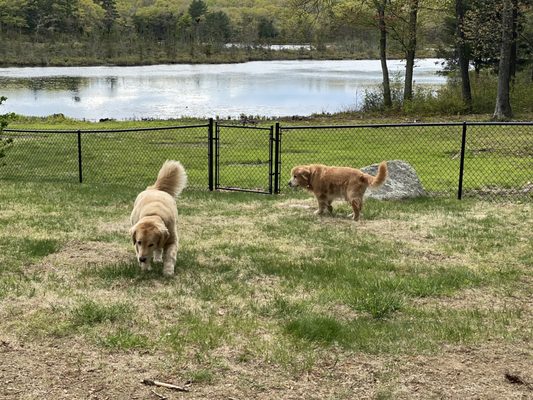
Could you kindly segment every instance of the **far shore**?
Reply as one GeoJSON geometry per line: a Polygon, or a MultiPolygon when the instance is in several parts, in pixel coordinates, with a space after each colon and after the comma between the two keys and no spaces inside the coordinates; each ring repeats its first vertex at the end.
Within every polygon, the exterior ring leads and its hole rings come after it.
{"type": "MultiPolygon", "coordinates": [[[[47,67],[77,67],[100,66],[115,66],[119,67],[170,64],[233,64],[257,61],[279,61],[310,60],[379,60],[377,54],[372,48],[366,53],[349,53],[303,49],[298,50],[292,49],[285,49],[277,50],[254,47],[247,49],[229,49],[208,56],[203,54],[192,57],[188,53],[179,54],[174,57],[159,57],[140,60],[134,57],[130,58],[116,57],[118,58],[101,59],[74,57],[43,58],[37,62],[37,58],[25,59],[23,55],[11,60],[0,59],[0,68],[47,67]]],[[[418,51],[417,58],[434,58],[435,54],[432,49],[418,51]]],[[[403,59],[402,54],[396,52],[389,55],[388,60],[398,60],[403,59]]]]}

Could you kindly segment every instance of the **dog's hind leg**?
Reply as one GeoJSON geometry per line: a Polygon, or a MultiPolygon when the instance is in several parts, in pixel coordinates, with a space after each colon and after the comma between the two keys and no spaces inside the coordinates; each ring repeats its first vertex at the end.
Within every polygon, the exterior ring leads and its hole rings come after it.
{"type": "Polygon", "coordinates": [[[327,209],[330,214],[333,214],[332,201],[333,200],[328,200],[327,205],[327,209]]]}
{"type": "Polygon", "coordinates": [[[360,217],[360,213],[362,209],[363,201],[362,203],[362,198],[352,198],[350,201],[350,205],[352,206],[353,214],[351,214],[351,218],[352,217],[354,221],[358,221],[360,217]]]}
{"type": "Polygon", "coordinates": [[[173,276],[174,272],[176,261],[178,247],[176,243],[172,243],[164,247],[163,274],[167,276],[173,276]]]}

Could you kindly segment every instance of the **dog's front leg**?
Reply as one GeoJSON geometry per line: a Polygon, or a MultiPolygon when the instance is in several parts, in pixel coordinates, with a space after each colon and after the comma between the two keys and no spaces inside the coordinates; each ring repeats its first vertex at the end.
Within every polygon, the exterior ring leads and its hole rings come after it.
{"type": "Polygon", "coordinates": [[[157,262],[162,262],[163,260],[163,249],[156,249],[154,252],[154,261],[157,262]]]}
{"type": "Polygon", "coordinates": [[[321,197],[317,197],[318,206],[318,210],[315,213],[315,214],[320,215],[324,214],[327,210],[329,212],[328,200],[326,196],[319,196],[321,197]]]}
{"type": "Polygon", "coordinates": [[[173,244],[167,245],[164,249],[163,274],[167,276],[172,276],[174,273],[178,247],[174,242],[173,244]]]}

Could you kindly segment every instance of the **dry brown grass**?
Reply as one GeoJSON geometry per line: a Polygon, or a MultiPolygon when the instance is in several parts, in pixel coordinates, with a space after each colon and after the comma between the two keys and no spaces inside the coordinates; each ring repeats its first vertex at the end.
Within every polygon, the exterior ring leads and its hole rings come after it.
{"type": "Polygon", "coordinates": [[[9,258],[10,262],[21,261],[21,266],[9,273],[21,275],[25,291],[9,291],[0,305],[0,399],[156,399],[150,388],[141,384],[142,379],[150,378],[182,385],[192,379],[191,393],[178,393],[165,389],[155,389],[169,399],[326,399],[531,398],[533,378],[529,368],[533,354],[527,341],[529,324],[532,320],[531,279],[525,264],[531,251],[531,204],[474,203],[459,209],[446,205],[415,212],[408,204],[388,205],[369,204],[370,217],[357,224],[345,218],[343,207],[335,218],[314,218],[314,199],[255,200],[233,201],[230,194],[216,201],[209,199],[182,199],[178,207],[187,210],[179,217],[180,247],[177,276],[169,280],[154,274],[144,277],[129,270],[135,256],[127,235],[129,203],[104,205],[92,215],[81,216],[56,209],[47,210],[47,216],[67,220],[68,227],[34,220],[43,207],[39,202],[10,205],[1,218],[18,219],[11,229],[0,228],[0,238],[12,243],[21,238],[34,240],[54,237],[60,245],[53,253],[42,256],[9,258]],[[325,265],[325,246],[349,255],[352,263],[370,256],[358,250],[366,243],[394,250],[387,277],[394,271],[409,275],[414,265],[422,271],[461,268],[478,272],[509,266],[525,274],[513,280],[461,288],[445,295],[408,298],[406,305],[417,310],[442,310],[521,311],[519,319],[509,318],[509,327],[466,344],[441,342],[432,351],[366,351],[353,347],[300,340],[284,332],[286,318],[297,318],[299,313],[330,316],[344,325],[369,316],[334,297],[336,293],[304,284],[290,275],[263,273],[260,265],[274,252],[279,263],[305,262],[309,265],[325,265]],[[124,321],[73,327],[72,310],[90,300],[98,305],[129,304],[133,309],[124,321]],[[466,237],[464,252],[449,246],[461,242],[452,236],[460,221],[487,231],[488,239],[478,236],[466,237]],[[102,341],[122,330],[148,339],[145,345],[125,347],[104,345],[102,341]],[[507,234],[514,230],[516,241],[504,252],[492,248],[499,233],[507,234]],[[290,307],[303,306],[278,317],[277,300],[290,307]],[[520,377],[523,383],[513,383],[504,377],[507,372],[520,377]],[[487,241],[484,255],[475,250],[482,239],[487,241]],[[497,223],[483,221],[495,215],[506,225],[499,227],[497,223]],[[107,277],[107,269],[118,266],[117,276],[107,277]],[[172,328],[178,331],[175,342],[167,341],[172,328]],[[265,226],[272,226],[273,232],[265,231],[265,226]]]}

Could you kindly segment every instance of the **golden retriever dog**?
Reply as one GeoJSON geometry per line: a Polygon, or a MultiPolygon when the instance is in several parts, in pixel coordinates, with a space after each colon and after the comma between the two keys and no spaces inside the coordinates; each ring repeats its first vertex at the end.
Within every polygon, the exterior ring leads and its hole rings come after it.
{"type": "Polygon", "coordinates": [[[155,184],[149,187],[137,196],[131,216],[132,227],[130,233],[135,249],[138,261],[142,270],[150,270],[152,257],[157,262],[163,261],[163,273],[167,276],[173,275],[175,266],[178,247],[177,222],[177,209],[175,199],[187,185],[187,176],[184,168],[179,161],[167,160],[159,171],[155,184]]]}
{"type": "Polygon", "coordinates": [[[318,203],[318,210],[314,213],[319,215],[325,212],[332,213],[332,201],[337,198],[343,198],[351,205],[353,212],[351,215],[354,220],[359,219],[363,203],[363,196],[368,186],[377,187],[384,183],[388,175],[387,163],[384,161],[379,164],[378,173],[375,177],[365,173],[357,169],[346,167],[336,167],[317,164],[295,166],[291,171],[291,178],[288,184],[291,187],[303,187],[314,194],[318,203]]]}

